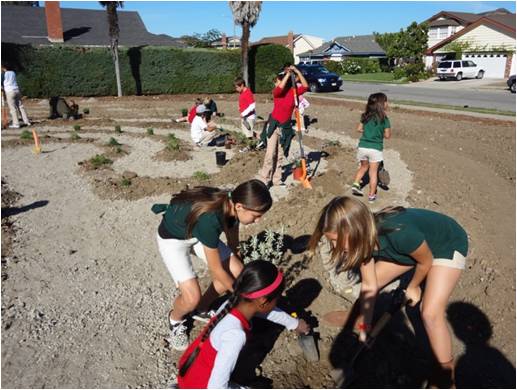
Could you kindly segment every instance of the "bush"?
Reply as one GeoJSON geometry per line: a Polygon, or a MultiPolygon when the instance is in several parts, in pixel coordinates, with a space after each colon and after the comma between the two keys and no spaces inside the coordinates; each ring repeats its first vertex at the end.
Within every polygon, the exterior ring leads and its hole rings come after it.
{"type": "Polygon", "coordinates": [[[102,155],[97,154],[92,158],[90,159],[90,163],[96,168],[100,167],[104,165],[109,165],[113,163],[113,161],[109,159],[105,156],[101,154],[102,155]]]}
{"type": "Polygon", "coordinates": [[[197,171],[195,172],[194,172],[192,177],[200,181],[205,181],[209,179],[210,178],[209,174],[203,171],[197,171]]]}
{"type": "Polygon", "coordinates": [[[343,72],[342,62],[332,61],[326,61],[324,65],[326,69],[339,75],[344,73],[343,72]]]}
{"type": "Polygon", "coordinates": [[[107,145],[110,146],[119,146],[121,145],[115,138],[111,137],[110,140],[109,140],[107,145]]]}
{"type": "Polygon", "coordinates": [[[120,183],[122,187],[128,187],[132,184],[131,180],[127,178],[123,178],[120,183]]]}
{"type": "Polygon", "coordinates": [[[393,76],[395,80],[398,80],[403,78],[406,77],[406,73],[404,68],[402,67],[396,67],[393,71],[393,76]]]}
{"type": "Polygon", "coordinates": [[[149,135],[154,135],[154,129],[152,128],[147,128],[146,132],[148,136],[149,135]]]}
{"type": "Polygon", "coordinates": [[[20,139],[25,140],[31,140],[33,137],[31,132],[24,129],[20,135],[20,139]]]}
{"type": "Polygon", "coordinates": [[[379,63],[379,59],[361,58],[348,58],[343,60],[342,67],[344,73],[352,74],[363,73],[376,73],[382,71],[379,63]]]}
{"type": "Polygon", "coordinates": [[[121,133],[123,132],[120,125],[116,125],[115,128],[114,127],[116,133],[121,133]]]}
{"type": "Polygon", "coordinates": [[[83,111],[84,114],[89,114],[90,112],[89,108],[84,108],[83,111]]]}
{"type": "MultiPolygon", "coordinates": [[[[241,72],[241,54],[239,50],[181,49],[166,47],[146,47],[142,48],[119,49],[122,90],[124,95],[145,94],[191,94],[225,93],[234,92],[233,81],[241,72]]],[[[39,47],[2,43],[2,60],[12,63],[18,74],[18,82],[24,94],[29,97],[70,96],[97,96],[116,95],[116,83],[111,56],[108,48],[64,47],[63,46],[39,47]]],[[[272,79],[285,62],[293,62],[292,53],[286,48],[279,45],[254,46],[250,51],[249,62],[250,84],[255,92],[269,92],[272,88],[272,79]]]]}
{"type": "Polygon", "coordinates": [[[176,134],[169,134],[167,138],[166,144],[166,148],[170,151],[176,151],[180,149],[180,143],[179,139],[174,135],[176,134]]]}
{"type": "Polygon", "coordinates": [[[79,131],[81,128],[81,126],[77,124],[73,126],[74,131],[79,131]]]}
{"type": "Polygon", "coordinates": [[[405,73],[406,76],[409,81],[417,81],[422,78],[425,78],[426,76],[424,63],[420,62],[415,63],[411,64],[406,64],[403,69],[404,69],[405,73]]]}

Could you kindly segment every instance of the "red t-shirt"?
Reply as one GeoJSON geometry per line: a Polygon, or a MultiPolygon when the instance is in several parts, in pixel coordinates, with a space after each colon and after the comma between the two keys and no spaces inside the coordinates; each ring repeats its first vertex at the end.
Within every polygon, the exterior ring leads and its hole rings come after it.
{"type": "MultiPolygon", "coordinates": [[[[271,116],[280,123],[284,123],[289,120],[290,120],[295,107],[295,103],[293,89],[289,87],[289,90],[282,89],[279,87],[275,87],[272,92],[273,96],[274,107],[271,116]]],[[[307,88],[300,85],[297,89],[298,96],[299,96],[306,92],[307,88]]]]}
{"type": "Polygon", "coordinates": [[[191,123],[192,123],[196,115],[196,110],[197,106],[195,104],[190,110],[188,116],[188,122],[191,123]]]}
{"type": "Polygon", "coordinates": [[[250,114],[248,113],[254,110],[254,105],[255,101],[254,96],[252,92],[249,88],[245,88],[240,94],[239,97],[239,110],[242,116],[243,112],[246,114],[250,114]],[[253,109],[247,109],[252,105],[253,105],[253,109]],[[246,110],[249,112],[245,112],[246,110]]]}

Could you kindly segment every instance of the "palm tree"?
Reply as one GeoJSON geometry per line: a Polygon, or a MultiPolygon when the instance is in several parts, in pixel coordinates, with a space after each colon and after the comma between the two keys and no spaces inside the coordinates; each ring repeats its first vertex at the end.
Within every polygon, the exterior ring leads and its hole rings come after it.
{"type": "Polygon", "coordinates": [[[122,92],[120,76],[119,58],[118,53],[119,28],[117,10],[118,7],[123,8],[123,1],[100,1],[100,4],[104,7],[106,7],[109,27],[110,47],[111,52],[114,63],[117,86],[117,92],[119,97],[122,97],[122,92]]]}
{"type": "Polygon", "coordinates": [[[254,27],[258,20],[261,9],[261,1],[230,1],[229,5],[232,11],[235,24],[240,24],[242,29],[241,46],[242,72],[246,85],[249,85],[248,78],[248,50],[249,44],[250,28],[254,27]]]}

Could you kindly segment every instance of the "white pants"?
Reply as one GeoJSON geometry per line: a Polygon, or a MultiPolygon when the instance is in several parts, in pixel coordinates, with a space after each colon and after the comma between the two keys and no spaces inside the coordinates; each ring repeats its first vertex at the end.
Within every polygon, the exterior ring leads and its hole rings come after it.
{"type": "Polygon", "coordinates": [[[19,111],[25,124],[29,126],[30,122],[27,115],[21,100],[21,95],[18,89],[12,91],[5,91],[6,98],[12,120],[12,125],[16,127],[19,126],[18,111],[19,111]]]}
{"type": "MultiPolygon", "coordinates": [[[[203,245],[196,237],[184,240],[176,239],[163,239],[157,233],[157,239],[159,251],[168,270],[177,287],[182,282],[196,278],[192,263],[191,252],[193,251],[195,255],[201,259],[207,264],[207,261],[203,245]]],[[[219,239],[218,247],[219,255],[223,262],[228,261],[232,253],[231,249],[219,239]]]]}
{"type": "Polygon", "coordinates": [[[241,118],[241,129],[245,136],[249,138],[249,137],[253,137],[253,132],[256,119],[256,115],[250,115],[250,116],[243,118],[241,118]],[[248,124],[249,128],[246,126],[246,122],[248,124]]]}

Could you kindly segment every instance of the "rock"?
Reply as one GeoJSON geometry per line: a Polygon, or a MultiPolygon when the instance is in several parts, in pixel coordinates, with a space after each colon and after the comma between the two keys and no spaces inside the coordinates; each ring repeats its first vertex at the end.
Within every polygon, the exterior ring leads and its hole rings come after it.
{"type": "Polygon", "coordinates": [[[138,177],[137,173],[130,171],[125,171],[122,173],[122,177],[125,179],[126,179],[130,180],[135,178],[138,177]]]}

